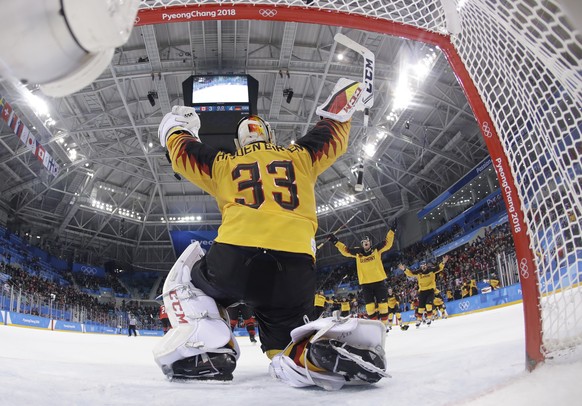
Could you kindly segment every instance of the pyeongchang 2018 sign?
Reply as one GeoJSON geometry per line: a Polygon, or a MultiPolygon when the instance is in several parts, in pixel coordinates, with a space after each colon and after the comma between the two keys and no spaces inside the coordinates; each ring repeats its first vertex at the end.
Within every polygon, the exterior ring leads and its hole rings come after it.
{"type": "Polygon", "coordinates": [[[207,252],[214,240],[217,236],[217,231],[170,231],[170,233],[174,247],[176,256],[179,257],[182,253],[189,245],[195,241],[198,241],[203,249],[207,252]]]}

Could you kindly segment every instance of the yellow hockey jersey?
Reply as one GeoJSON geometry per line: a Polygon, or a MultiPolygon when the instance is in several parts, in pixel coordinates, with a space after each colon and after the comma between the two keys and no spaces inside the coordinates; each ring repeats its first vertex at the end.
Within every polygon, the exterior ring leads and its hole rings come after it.
{"type": "Polygon", "coordinates": [[[400,298],[397,294],[393,293],[392,295],[388,294],[387,299],[388,307],[391,308],[397,307],[400,303],[400,298]]]}
{"type": "Polygon", "coordinates": [[[351,305],[349,301],[341,301],[340,304],[341,308],[339,309],[343,312],[348,311],[350,311],[351,307],[351,305]]]}
{"type": "Polygon", "coordinates": [[[372,247],[370,251],[366,252],[360,247],[350,249],[343,243],[338,241],[335,245],[343,256],[347,257],[356,258],[356,266],[359,283],[360,285],[373,283],[386,279],[386,273],[382,262],[381,255],[382,253],[387,251],[392,247],[394,238],[394,232],[390,229],[384,240],[372,247]]]}
{"type": "Polygon", "coordinates": [[[410,269],[406,268],[405,275],[412,277],[416,277],[418,282],[419,291],[423,291],[437,288],[436,287],[436,274],[440,273],[444,268],[445,264],[440,262],[438,269],[436,267],[432,266],[427,267],[427,271],[423,273],[420,272],[420,269],[413,273],[410,269]]]}
{"type": "Polygon", "coordinates": [[[263,142],[251,143],[232,154],[223,152],[199,142],[180,126],[168,139],[167,143],[173,170],[214,197],[222,215],[222,222],[215,241],[239,246],[258,247],[280,251],[310,254],[315,260],[316,248],[314,237],[318,226],[316,214],[315,183],[318,176],[329,167],[346,151],[351,122],[341,123],[324,118],[293,145],[285,147],[263,142]]]}
{"type": "Polygon", "coordinates": [[[329,301],[324,295],[316,294],[314,300],[314,306],[317,307],[325,307],[325,304],[328,303],[332,303],[332,301],[329,301]]]}

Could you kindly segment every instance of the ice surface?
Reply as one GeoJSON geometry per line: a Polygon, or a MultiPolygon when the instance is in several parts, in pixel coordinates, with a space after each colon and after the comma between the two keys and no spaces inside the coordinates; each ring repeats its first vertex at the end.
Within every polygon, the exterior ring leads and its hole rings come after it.
{"type": "Polygon", "coordinates": [[[431,327],[423,326],[402,331],[395,327],[387,336],[388,369],[392,376],[370,387],[349,387],[336,392],[327,392],[318,388],[294,389],[276,381],[268,375],[268,359],[262,354],[258,345],[251,344],[247,337],[238,338],[242,351],[233,382],[168,382],[153,361],[151,350],[160,337],[132,337],[48,331],[0,325],[0,405],[165,405],[276,405],[311,406],[324,404],[332,406],[348,405],[502,405],[576,405],[582,398],[582,351],[578,348],[561,357],[549,361],[532,373],[525,371],[523,315],[521,304],[500,309],[435,321],[431,327]]]}

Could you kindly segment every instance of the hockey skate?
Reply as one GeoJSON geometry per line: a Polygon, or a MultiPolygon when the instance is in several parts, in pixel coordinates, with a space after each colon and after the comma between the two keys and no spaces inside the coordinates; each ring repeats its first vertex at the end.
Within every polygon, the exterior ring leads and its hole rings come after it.
{"type": "Polygon", "coordinates": [[[176,361],[171,365],[162,365],[162,371],[170,381],[181,380],[209,380],[228,381],[233,379],[232,373],[236,366],[236,357],[231,353],[203,353],[176,361]]]}
{"type": "Polygon", "coordinates": [[[400,329],[401,327],[401,330],[405,331],[409,329],[409,325],[407,324],[401,324],[400,329]]]}
{"type": "Polygon", "coordinates": [[[255,337],[256,336],[250,336],[250,340],[252,344],[257,343],[257,341],[255,337]]]}
{"type": "Polygon", "coordinates": [[[415,324],[416,328],[419,328],[422,322],[421,320],[417,320],[417,322],[415,324]]]}

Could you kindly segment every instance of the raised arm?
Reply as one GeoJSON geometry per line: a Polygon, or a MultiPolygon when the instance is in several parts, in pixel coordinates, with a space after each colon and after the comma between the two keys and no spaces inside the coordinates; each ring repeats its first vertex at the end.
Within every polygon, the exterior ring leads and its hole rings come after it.
{"type": "Polygon", "coordinates": [[[317,108],[316,112],[322,119],[303,137],[296,141],[297,146],[306,150],[310,155],[312,164],[316,171],[316,175],[320,174],[333,164],[337,158],[346,152],[348,145],[348,139],[351,127],[351,118],[363,93],[363,87],[362,83],[347,79],[342,77],[336,84],[327,100],[317,108]]]}
{"type": "Polygon", "coordinates": [[[172,165],[173,170],[181,175],[207,192],[213,194],[212,169],[213,163],[217,155],[221,152],[209,146],[202,144],[198,135],[198,131],[200,127],[200,121],[194,109],[189,107],[179,106],[174,106],[171,112],[166,114],[162,120],[159,127],[158,133],[161,145],[167,147],[172,165]]]}
{"type": "Polygon", "coordinates": [[[415,277],[416,275],[415,273],[406,267],[405,266],[404,264],[400,263],[398,266],[399,269],[403,271],[404,271],[405,275],[409,276],[410,277],[415,277]]]}
{"type": "Polygon", "coordinates": [[[387,234],[384,240],[378,243],[375,247],[378,250],[380,254],[387,251],[392,247],[395,235],[394,230],[390,229],[387,234]]]}

